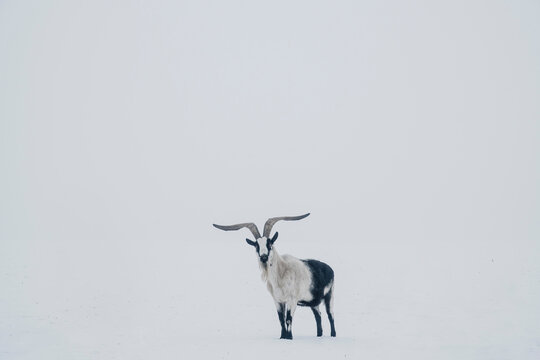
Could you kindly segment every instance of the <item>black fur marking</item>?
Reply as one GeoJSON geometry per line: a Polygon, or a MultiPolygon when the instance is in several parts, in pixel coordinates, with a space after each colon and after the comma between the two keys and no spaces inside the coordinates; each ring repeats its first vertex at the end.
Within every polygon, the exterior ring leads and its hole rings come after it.
{"type": "Polygon", "coordinates": [[[285,305],[284,303],[280,303],[279,305],[279,309],[277,310],[278,314],[278,316],[281,326],[281,334],[280,338],[283,339],[285,339],[287,335],[287,332],[285,326],[285,305]]]}
{"type": "Polygon", "coordinates": [[[271,239],[270,238],[270,243],[272,244],[276,241],[278,236],[278,232],[277,231],[271,239]]]}
{"type": "Polygon", "coordinates": [[[324,288],[331,284],[334,278],[334,273],[331,267],[324,263],[317,260],[307,259],[309,260],[301,260],[306,264],[310,270],[312,274],[312,284],[311,288],[312,300],[308,302],[309,301],[302,301],[298,302],[298,306],[307,306],[311,307],[318,306],[325,297],[324,292],[324,288]]]}
{"type": "Polygon", "coordinates": [[[289,309],[287,309],[286,320],[286,325],[288,325],[289,329],[289,331],[285,334],[288,335],[284,338],[287,339],[293,339],[292,330],[292,319],[291,310],[289,309]]]}
{"type": "Polygon", "coordinates": [[[322,336],[323,332],[322,328],[321,317],[319,310],[315,307],[310,308],[312,309],[316,321],[317,327],[317,335],[318,337],[322,336]]]}
{"type": "Polygon", "coordinates": [[[280,321],[281,327],[281,334],[280,339],[292,339],[292,331],[287,331],[286,328],[286,323],[292,323],[292,319],[291,314],[289,309],[285,314],[285,303],[280,303],[279,306],[278,313],[278,317],[280,321]]]}
{"type": "Polygon", "coordinates": [[[331,336],[335,338],[336,334],[335,328],[333,315],[331,313],[330,309],[330,305],[331,299],[333,295],[333,291],[331,290],[325,297],[325,305],[327,313],[331,327],[331,336]]]}
{"type": "MultiPolygon", "coordinates": [[[[246,238],[246,241],[249,245],[254,246],[257,253],[260,257],[260,247],[258,242],[257,241],[253,241],[249,239],[246,238]]],[[[267,240],[266,245],[266,247],[268,251],[268,257],[272,248],[273,240],[274,242],[277,237],[277,233],[276,232],[273,239],[267,240]]],[[[262,261],[265,262],[267,261],[262,261]]]]}
{"type": "Polygon", "coordinates": [[[267,261],[271,251],[273,242],[277,239],[277,233],[278,235],[277,231],[276,233],[272,239],[267,239],[266,243],[266,247],[268,251],[268,255],[261,255],[260,252],[260,247],[259,242],[250,240],[251,239],[246,239],[246,242],[250,245],[255,247],[256,252],[259,257],[261,262],[265,265],[267,261]]]}

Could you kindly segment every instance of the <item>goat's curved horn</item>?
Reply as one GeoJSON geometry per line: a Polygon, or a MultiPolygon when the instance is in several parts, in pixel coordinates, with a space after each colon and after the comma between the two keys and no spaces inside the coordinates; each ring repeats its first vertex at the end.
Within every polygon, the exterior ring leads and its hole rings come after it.
{"type": "Polygon", "coordinates": [[[225,231],[229,231],[238,230],[244,228],[248,228],[251,232],[254,235],[255,239],[259,239],[261,237],[259,231],[257,227],[254,223],[241,223],[243,224],[239,224],[226,226],[214,224],[212,225],[217,228],[225,231]]]}
{"type": "Polygon", "coordinates": [[[294,220],[300,220],[310,215],[310,213],[308,213],[303,215],[297,216],[291,216],[277,217],[271,218],[267,220],[264,226],[263,236],[267,237],[267,239],[270,235],[271,230],[275,223],[281,220],[285,220],[289,221],[294,220]]]}

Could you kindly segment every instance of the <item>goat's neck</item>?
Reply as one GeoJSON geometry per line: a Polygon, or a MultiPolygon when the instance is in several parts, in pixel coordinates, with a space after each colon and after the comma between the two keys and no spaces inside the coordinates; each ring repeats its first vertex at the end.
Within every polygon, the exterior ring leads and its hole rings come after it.
{"type": "Polygon", "coordinates": [[[280,265],[281,265],[283,261],[281,257],[275,248],[271,249],[274,253],[272,258],[270,262],[269,260],[269,268],[275,268],[271,270],[277,270],[280,265]]]}
{"type": "Polygon", "coordinates": [[[271,278],[275,278],[279,272],[281,267],[282,267],[283,261],[281,257],[274,247],[272,250],[273,254],[272,259],[265,264],[264,264],[259,261],[259,265],[261,270],[261,277],[264,281],[268,281],[270,277],[271,278]]]}

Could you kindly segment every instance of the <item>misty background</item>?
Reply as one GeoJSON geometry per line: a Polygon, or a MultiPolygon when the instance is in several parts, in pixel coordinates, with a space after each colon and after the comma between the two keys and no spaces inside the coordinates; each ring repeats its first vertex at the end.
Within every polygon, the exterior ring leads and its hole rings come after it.
{"type": "Polygon", "coordinates": [[[285,355],[307,353],[315,346],[318,355],[378,358],[536,359],[540,354],[540,25],[540,3],[533,1],[272,1],[1,1],[0,6],[0,359],[114,359],[199,357],[248,358],[262,348],[285,355]],[[315,343],[315,324],[310,311],[298,309],[294,327],[296,340],[283,346],[272,300],[260,280],[253,249],[244,243],[249,231],[223,233],[210,225],[254,221],[261,228],[267,217],[312,213],[305,221],[277,223],[279,253],[326,261],[336,271],[336,342],[315,343]]]}

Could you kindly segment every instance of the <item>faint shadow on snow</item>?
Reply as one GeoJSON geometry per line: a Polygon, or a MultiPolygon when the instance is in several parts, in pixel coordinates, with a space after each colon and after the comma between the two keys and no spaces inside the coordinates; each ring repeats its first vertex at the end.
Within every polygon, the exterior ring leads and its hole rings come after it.
{"type": "MultiPolygon", "coordinates": [[[[285,340],[277,338],[272,339],[277,342],[290,343],[298,342],[318,344],[328,344],[332,343],[339,344],[354,344],[357,339],[350,337],[332,337],[326,336],[320,337],[305,335],[304,336],[300,335],[301,336],[294,336],[294,340],[290,341],[285,340]]],[[[259,340],[264,340],[261,336],[259,340]]]]}

